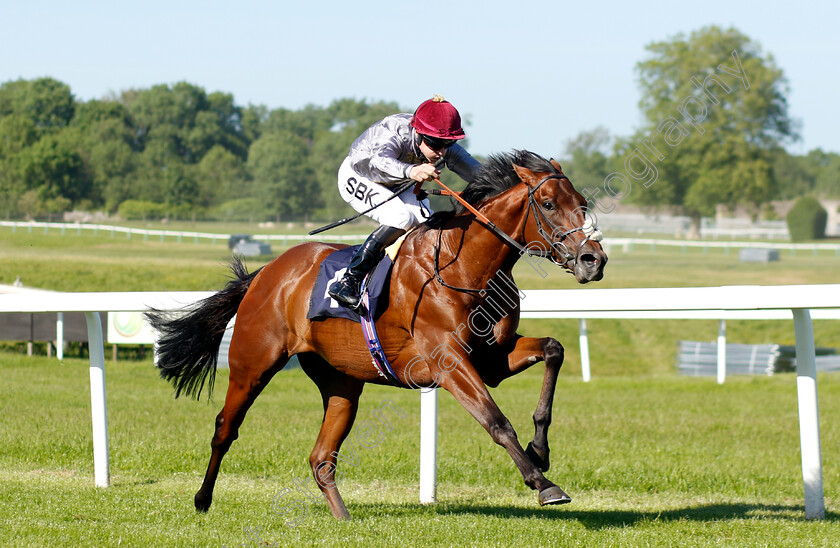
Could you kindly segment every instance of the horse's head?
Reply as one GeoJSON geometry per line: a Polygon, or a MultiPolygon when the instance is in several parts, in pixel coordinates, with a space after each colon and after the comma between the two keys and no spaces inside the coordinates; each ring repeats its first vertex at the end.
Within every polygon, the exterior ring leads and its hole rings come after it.
{"type": "Polygon", "coordinates": [[[595,225],[594,218],[587,214],[586,199],[576,191],[558,163],[551,159],[552,171],[535,170],[519,165],[513,166],[518,176],[528,187],[528,214],[524,230],[525,243],[531,252],[545,257],[574,274],[577,281],[582,284],[602,279],[607,256],[600,244],[601,234],[595,225]]]}

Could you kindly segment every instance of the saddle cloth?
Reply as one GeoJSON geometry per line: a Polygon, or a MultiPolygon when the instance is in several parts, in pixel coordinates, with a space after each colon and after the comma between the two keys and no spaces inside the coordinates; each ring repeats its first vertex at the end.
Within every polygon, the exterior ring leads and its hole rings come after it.
{"type": "Polygon", "coordinates": [[[363,285],[361,316],[356,312],[338,304],[327,292],[329,286],[343,275],[352,257],[360,246],[349,247],[334,252],[327,256],[320,266],[310,298],[310,305],[307,318],[311,320],[320,320],[332,317],[349,319],[361,323],[364,339],[371,356],[372,363],[382,377],[395,386],[404,386],[395,373],[384,352],[373,320],[377,315],[379,304],[385,302],[383,309],[387,307],[387,285],[390,272],[405,236],[403,236],[386,249],[385,255],[371,274],[367,276],[363,285]]]}
{"type": "MultiPolygon", "coordinates": [[[[352,257],[360,246],[356,245],[336,251],[327,256],[321,264],[310,298],[309,310],[307,314],[307,319],[314,320],[322,320],[328,318],[344,318],[361,323],[361,318],[359,314],[340,304],[329,296],[328,291],[329,286],[343,276],[352,257]]],[[[387,253],[368,278],[367,285],[368,301],[372,317],[375,317],[380,303],[380,296],[387,281],[394,262],[387,253]]],[[[387,301],[387,294],[382,300],[387,301]]]]}

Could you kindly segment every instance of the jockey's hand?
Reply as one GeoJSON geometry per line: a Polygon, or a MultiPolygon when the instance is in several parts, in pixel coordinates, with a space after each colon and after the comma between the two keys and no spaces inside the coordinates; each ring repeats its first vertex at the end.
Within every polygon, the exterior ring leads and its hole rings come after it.
{"type": "Polygon", "coordinates": [[[421,164],[413,167],[410,171],[410,177],[414,180],[420,182],[424,182],[433,180],[439,177],[440,171],[431,164],[421,164]]]}

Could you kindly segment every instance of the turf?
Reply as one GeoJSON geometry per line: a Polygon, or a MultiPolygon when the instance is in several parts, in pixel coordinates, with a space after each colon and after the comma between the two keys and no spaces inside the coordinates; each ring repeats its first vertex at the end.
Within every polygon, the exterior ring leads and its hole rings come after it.
{"type": "MultiPolygon", "coordinates": [[[[394,402],[406,415],[392,414],[393,431],[384,429],[380,443],[367,448],[356,443],[355,463],[343,466],[341,488],[353,520],[347,523],[334,522],[325,505],[295,493],[301,504],[292,512],[279,515],[278,495],[309,480],[307,457],[317,432],[321,412],[317,391],[299,369],[281,372],[256,402],[223,466],[213,506],[208,514],[196,514],[191,504],[207,463],[212,426],[227,384],[223,371],[212,402],[176,399],[149,362],[107,364],[112,486],[106,489],[93,487],[87,363],[83,360],[58,361],[0,353],[2,415],[0,433],[0,522],[4,546],[237,546],[259,537],[269,545],[431,546],[666,545],[830,545],[840,536],[837,451],[840,440],[840,378],[820,376],[823,456],[827,519],[821,522],[804,521],[798,439],[795,376],[733,378],[720,387],[711,380],[669,376],[613,377],[586,384],[567,374],[561,377],[551,433],[552,468],[547,475],[573,496],[571,505],[540,508],[507,456],[448,394],[440,394],[438,504],[418,504],[419,399],[415,392],[372,386],[366,389],[357,420],[370,422],[382,401],[394,402]]],[[[531,418],[542,375],[539,367],[504,383],[492,393],[525,442],[532,434],[531,418]]]]}

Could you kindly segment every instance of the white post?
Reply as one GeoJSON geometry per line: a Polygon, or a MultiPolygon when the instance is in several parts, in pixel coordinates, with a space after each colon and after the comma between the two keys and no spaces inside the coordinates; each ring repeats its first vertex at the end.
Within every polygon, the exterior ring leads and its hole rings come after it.
{"type": "Polygon", "coordinates": [[[88,341],[90,360],[91,405],[92,416],[93,446],[95,474],[95,486],[100,487],[108,487],[110,483],[109,466],[109,457],[104,358],[104,346],[100,316],[98,312],[85,312],[88,334],[88,341]]]}
{"type": "Polygon", "coordinates": [[[718,384],[722,384],[725,382],[726,372],[726,324],[725,319],[721,319],[719,325],[719,330],[717,342],[717,380],[718,384]]]}
{"type": "Polygon", "coordinates": [[[421,389],[421,418],[420,461],[420,502],[426,504],[435,502],[436,498],[437,439],[437,411],[438,389],[421,389]]]}
{"type": "Polygon", "coordinates": [[[797,381],[802,469],[804,485],[805,511],[806,519],[825,519],[825,511],[822,473],[816,372],[813,327],[809,310],[805,309],[792,309],[794,321],[796,341],[797,381]]]}
{"type": "Polygon", "coordinates": [[[582,318],[579,321],[580,329],[579,346],[580,344],[581,365],[583,382],[590,382],[591,378],[590,363],[588,340],[588,336],[586,320],[582,318]]]}
{"type": "Polygon", "coordinates": [[[64,334],[64,312],[57,312],[56,331],[56,354],[59,361],[63,360],[64,334]]]}

